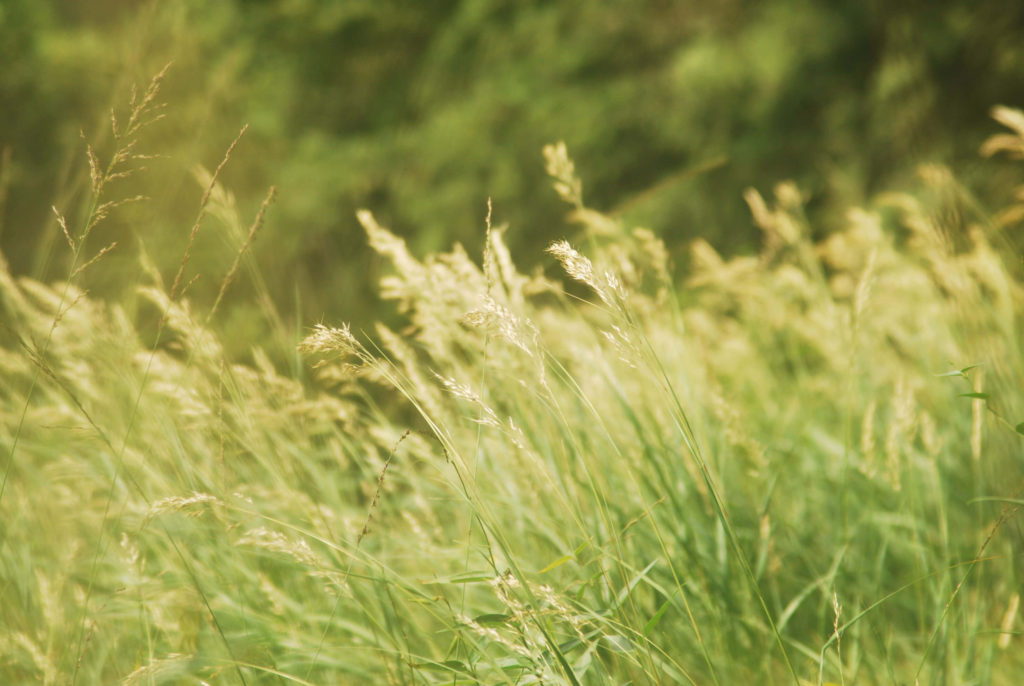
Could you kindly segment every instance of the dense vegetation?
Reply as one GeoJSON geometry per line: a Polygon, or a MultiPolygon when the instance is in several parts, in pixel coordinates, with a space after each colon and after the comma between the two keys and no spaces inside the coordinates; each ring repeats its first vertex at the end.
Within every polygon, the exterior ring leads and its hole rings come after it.
{"type": "Polygon", "coordinates": [[[1016,684],[1024,668],[1020,641],[1024,412],[1024,267],[1014,233],[1024,215],[1024,112],[993,105],[1018,78],[1014,22],[998,4],[935,3],[934,10],[780,1],[683,9],[652,1],[619,11],[588,3],[436,3],[405,11],[388,3],[178,1],[136,7],[12,1],[0,8],[13,68],[0,73],[0,92],[22,103],[4,123],[4,251],[0,261],[0,682],[14,684],[340,683],[509,684],[737,683],[1016,684]],[[116,91],[112,112],[94,103],[116,91]]]}
{"type": "MultiPolygon", "coordinates": [[[[816,238],[842,227],[847,206],[867,206],[879,191],[916,189],[915,167],[924,162],[948,165],[978,201],[995,208],[1021,179],[1020,171],[1003,164],[977,165],[976,150],[993,129],[986,113],[995,103],[1024,106],[1024,5],[996,0],[886,3],[789,1],[682,3],[648,0],[614,3],[486,0],[401,3],[376,0],[200,1],[6,0],[0,10],[0,102],[4,112],[0,147],[8,150],[6,207],[0,212],[0,246],[16,273],[50,281],[66,272],[66,260],[53,241],[52,204],[67,212],[84,204],[89,182],[80,165],[81,130],[97,149],[109,150],[109,108],[121,105],[130,83],[142,83],[173,60],[165,88],[168,118],[150,132],[152,150],[163,155],[132,191],[155,198],[132,215],[107,223],[101,241],[119,240],[105,273],[87,284],[92,292],[119,295],[134,276],[136,225],[144,223],[147,248],[164,271],[174,270],[200,190],[190,172],[197,163],[212,169],[244,123],[250,125],[224,178],[245,214],[254,212],[272,183],[282,191],[261,240],[252,247],[273,299],[293,326],[324,316],[370,323],[380,315],[374,284],[383,265],[366,247],[353,213],[366,206],[424,255],[459,241],[477,255],[483,247],[478,226],[487,198],[492,197],[511,227],[506,240],[532,266],[539,248],[562,233],[562,209],[546,187],[539,150],[547,143],[564,139],[587,175],[588,200],[594,207],[661,235],[675,260],[685,265],[689,241],[702,236],[729,256],[756,251],[759,238],[738,198],[744,189],[793,179],[807,196],[807,210],[816,238]],[[369,269],[343,268],[340,253],[369,269]]],[[[232,251],[213,231],[194,248],[199,272],[210,275],[232,251]]],[[[233,310],[248,339],[269,334],[251,315],[254,292],[239,282],[233,310]]],[[[192,292],[208,305],[216,295],[216,280],[203,278],[192,292]]]]}

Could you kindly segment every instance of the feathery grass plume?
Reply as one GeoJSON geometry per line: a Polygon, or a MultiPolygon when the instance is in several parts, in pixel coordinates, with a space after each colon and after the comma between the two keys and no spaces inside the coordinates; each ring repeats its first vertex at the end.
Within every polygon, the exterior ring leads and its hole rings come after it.
{"type": "Polygon", "coordinates": [[[1021,110],[1002,106],[994,106],[991,111],[991,116],[1002,125],[1010,129],[1012,133],[995,134],[987,139],[982,145],[980,151],[983,156],[991,156],[1004,151],[1013,159],[1024,160],[1024,114],[1021,110]]]}
{"type": "Polygon", "coordinates": [[[569,157],[566,144],[561,141],[555,144],[544,145],[543,154],[545,160],[547,173],[556,180],[553,186],[561,199],[579,209],[584,207],[582,195],[582,183],[576,175],[574,163],[569,157]]]}
{"type": "Polygon", "coordinates": [[[712,382],[712,387],[709,391],[708,403],[711,413],[720,424],[723,437],[730,446],[741,448],[752,470],[763,469],[767,463],[765,447],[746,430],[747,423],[738,408],[729,403],[722,393],[722,389],[712,382]]]}
{"type": "Polygon", "coordinates": [[[434,374],[439,382],[440,381],[445,390],[453,396],[467,401],[476,406],[479,410],[481,414],[477,418],[473,420],[481,424],[497,427],[502,426],[495,411],[484,402],[478,393],[468,386],[457,382],[453,379],[444,377],[438,374],[434,374]]]}
{"type": "Polygon", "coordinates": [[[526,296],[535,294],[545,288],[543,282],[535,277],[531,278],[519,273],[512,259],[511,254],[504,240],[504,234],[508,226],[498,226],[489,231],[488,239],[489,253],[496,267],[504,294],[513,308],[524,308],[526,296]]]}
{"type": "Polygon", "coordinates": [[[833,635],[836,641],[836,650],[837,658],[842,665],[841,650],[840,618],[842,614],[842,605],[840,604],[837,591],[833,591],[833,635]]]}
{"type": "Polygon", "coordinates": [[[358,546],[370,531],[370,527],[375,513],[379,507],[381,495],[384,488],[385,478],[399,447],[412,432],[408,428],[398,439],[392,448],[378,475],[375,489],[370,503],[365,521],[356,539],[356,545],[358,546]]]}
{"type": "Polygon", "coordinates": [[[238,270],[242,257],[246,254],[254,239],[256,234],[262,226],[267,208],[273,201],[276,195],[276,188],[272,186],[260,207],[255,218],[248,231],[244,241],[238,250],[231,266],[223,278],[215,300],[207,316],[207,323],[211,320],[221,302],[228,287],[233,280],[238,270]]]}
{"type": "Polygon", "coordinates": [[[876,400],[871,400],[863,414],[861,429],[860,444],[862,459],[860,470],[869,478],[873,478],[877,473],[877,463],[875,429],[875,420],[877,408],[876,400]]]}
{"type": "Polygon", "coordinates": [[[381,280],[382,297],[398,300],[403,309],[408,307],[417,288],[425,287],[428,278],[426,269],[410,253],[404,240],[396,236],[378,224],[369,210],[358,210],[357,217],[367,234],[370,245],[377,253],[389,259],[398,273],[397,277],[386,278],[381,280]]]}
{"type": "MultiPolygon", "coordinates": [[[[119,124],[115,112],[111,110],[111,128],[114,137],[115,149],[104,168],[91,144],[86,141],[86,150],[89,163],[92,188],[92,203],[80,234],[71,244],[76,248],[75,257],[77,262],[82,247],[94,228],[109,215],[110,211],[126,203],[142,200],[141,196],[109,201],[103,200],[108,184],[116,180],[126,178],[146,168],[133,163],[153,157],[146,154],[137,153],[138,137],[142,130],[165,117],[160,111],[164,106],[156,100],[171,65],[170,62],[154,76],[141,96],[133,84],[129,107],[128,119],[123,129],[119,124]]],[[[66,223],[61,221],[61,225],[67,235],[66,223]]]]}
{"type": "Polygon", "coordinates": [[[485,299],[483,307],[468,312],[462,317],[462,321],[471,327],[485,328],[489,332],[507,341],[530,357],[535,357],[536,340],[539,334],[532,322],[522,320],[509,309],[499,304],[489,296],[485,299]]]}
{"type": "Polygon", "coordinates": [[[858,325],[867,307],[869,300],[874,277],[874,272],[877,261],[877,250],[873,250],[869,255],[863,270],[857,283],[854,293],[852,313],[855,329],[858,325]]]}
{"type": "Polygon", "coordinates": [[[263,549],[290,557],[299,563],[306,566],[316,568],[324,566],[322,562],[305,540],[294,540],[280,532],[271,530],[264,527],[257,527],[246,532],[237,540],[236,545],[245,546],[250,546],[263,549]]]}
{"type": "Polygon", "coordinates": [[[1005,650],[1009,647],[1014,634],[1013,629],[1020,603],[1020,592],[1012,594],[1000,625],[1001,634],[998,641],[998,645],[1000,649],[1005,650]]]}
{"type": "Polygon", "coordinates": [[[332,354],[349,355],[356,354],[360,346],[351,332],[349,327],[346,323],[340,327],[328,327],[322,324],[315,324],[314,332],[306,337],[299,346],[300,351],[312,354],[332,354]]]}
{"type": "Polygon", "coordinates": [[[802,229],[792,216],[791,211],[800,206],[799,193],[791,182],[777,185],[775,193],[779,208],[771,211],[762,196],[756,189],[750,188],[744,192],[744,198],[748,205],[755,223],[765,233],[765,252],[769,257],[783,247],[796,244],[801,239],[802,229]]]}
{"type": "Polygon", "coordinates": [[[615,349],[618,354],[618,360],[624,364],[634,369],[638,368],[635,361],[641,357],[642,353],[635,341],[633,341],[628,332],[617,325],[612,325],[610,330],[606,330],[601,332],[607,342],[615,349]]]}
{"type": "Polygon", "coordinates": [[[205,493],[194,493],[189,496],[171,496],[154,501],[147,512],[147,518],[157,517],[169,513],[178,512],[189,510],[189,514],[194,515],[201,513],[205,508],[194,508],[194,506],[215,506],[224,504],[219,498],[213,495],[205,493]]]}
{"type": "Polygon", "coordinates": [[[196,218],[189,232],[184,252],[169,293],[170,300],[176,300],[184,296],[190,285],[198,275],[188,282],[183,281],[186,269],[191,257],[192,250],[197,236],[207,212],[208,205],[212,195],[218,190],[217,183],[220,174],[226,166],[234,150],[248,129],[248,124],[246,124],[228,146],[222,159],[214,171],[209,177],[209,182],[200,200],[196,218]]]}
{"type": "MultiPolygon", "coordinates": [[[[637,249],[633,252],[632,260],[640,266],[639,273],[642,278],[649,273],[656,287],[654,298],[655,303],[661,304],[665,302],[673,285],[673,279],[671,273],[671,259],[664,240],[654,234],[651,230],[642,227],[633,229],[632,236],[637,245],[637,249]]],[[[631,288],[638,291],[639,283],[631,288]]]]}
{"type": "Polygon", "coordinates": [[[208,363],[221,359],[223,355],[223,349],[215,334],[201,324],[193,313],[191,304],[186,300],[176,300],[163,290],[148,286],[137,289],[139,294],[158,308],[162,315],[160,333],[174,336],[189,357],[208,363]]]}
{"type": "Polygon", "coordinates": [[[462,343],[470,343],[452,335],[451,323],[460,319],[466,312],[480,307],[487,295],[487,278],[482,269],[474,264],[460,245],[456,245],[452,251],[427,258],[422,264],[409,252],[404,240],[379,225],[369,211],[361,210],[357,215],[367,234],[372,248],[390,261],[395,273],[382,278],[380,283],[382,297],[397,301],[400,312],[407,313],[411,324],[414,328],[416,341],[425,346],[432,355],[439,359],[458,355],[462,343]]]}
{"type": "MultiPolygon", "coordinates": [[[[38,364],[49,355],[51,342],[63,318],[82,298],[72,296],[72,283],[80,273],[112,250],[115,245],[108,245],[91,259],[86,258],[85,247],[92,230],[114,209],[124,204],[141,199],[137,196],[107,201],[105,193],[108,184],[131,174],[141,168],[136,164],[148,156],[135,152],[139,133],[147,126],[160,119],[162,115],[153,113],[162,108],[155,100],[170,63],[154,76],[141,99],[133,85],[128,124],[121,130],[113,113],[111,122],[115,141],[115,149],[107,165],[103,167],[91,145],[86,142],[86,152],[89,163],[92,192],[81,228],[76,235],[68,227],[67,220],[57,208],[52,208],[72,252],[69,272],[53,316],[44,336],[31,343],[38,364]]],[[[14,463],[24,425],[43,366],[37,364],[24,403],[0,482],[0,502],[2,502],[14,463]]]]}
{"type": "Polygon", "coordinates": [[[600,274],[596,273],[593,265],[589,259],[578,252],[565,239],[552,243],[546,251],[560,261],[563,267],[570,277],[591,287],[603,302],[610,307],[615,308],[620,306],[625,297],[625,291],[617,276],[609,270],[605,270],[600,274]]]}
{"type": "Polygon", "coordinates": [[[360,375],[370,378],[376,378],[374,370],[377,361],[367,349],[351,333],[349,325],[345,324],[339,327],[329,327],[323,324],[315,324],[312,333],[306,336],[297,346],[298,351],[317,359],[313,365],[317,379],[326,384],[342,387],[350,383],[355,376],[360,375]]]}
{"type": "Polygon", "coordinates": [[[155,680],[163,681],[176,678],[182,678],[189,674],[189,666],[195,659],[196,655],[170,653],[162,658],[158,658],[136,669],[121,680],[121,686],[132,686],[151,683],[155,680]]]}

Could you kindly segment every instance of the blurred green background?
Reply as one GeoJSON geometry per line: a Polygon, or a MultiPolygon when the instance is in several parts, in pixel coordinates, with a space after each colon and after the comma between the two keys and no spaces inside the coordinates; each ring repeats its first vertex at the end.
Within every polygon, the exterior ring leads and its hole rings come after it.
{"type": "MultiPolygon", "coordinates": [[[[253,249],[253,258],[288,326],[303,327],[321,319],[365,324],[382,313],[374,294],[379,270],[353,214],[365,206],[421,254],[461,241],[473,255],[482,246],[487,197],[493,197],[496,223],[510,223],[507,239],[521,265],[543,264],[542,247],[573,232],[543,170],[542,145],[564,139],[578,166],[588,204],[662,235],[685,270],[684,247],[695,236],[705,236],[725,254],[753,250],[758,240],[740,193],[793,178],[807,195],[811,224],[821,233],[840,226],[848,206],[868,204],[878,190],[913,188],[915,167],[922,162],[946,163],[983,205],[1002,206],[1021,174],[1008,163],[978,160],[978,144],[999,128],[988,118],[992,104],[1024,105],[1024,4],[1000,0],[915,2],[775,0],[744,2],[453,0],[421,2],[306,0],[160,0],[4,0],[0,7],[0,144],[4,154],[0,246],[15,273],[49,280],[66,278],[69,257],[50,206],[57,206],[74,223],[88,213],[88,170],[82,133],[102,155],[111,153],[109,110],[124,111],[133,82],[142,86],[169,61],[174,61],[161,94],[167,116],[144,133],[139,151],[160,154],[144,173],[120,183],[115,195],[146,194],[151,201],[122,208],[96,231],[94,250],[116,239],[119,248],[85,279],[93,292],[123,299],[139,278],[139,251],[144,248],[168,280],[175,273],[203,191],[190,171],[198,163],[212,170],[244,123],[250,126],[221,177],[235,198],[242,225],[247,227],[271,184],[280,191],[253,249]]],[[[240,242],[210,218],[201,231],[189,272],[201,274],[190,297],[208,306],[240,242]]],[[[241,350],[267,337],[269,324],[257,314],[250,277],[233,284],[229,304],[218,316],[241,350]]]]}

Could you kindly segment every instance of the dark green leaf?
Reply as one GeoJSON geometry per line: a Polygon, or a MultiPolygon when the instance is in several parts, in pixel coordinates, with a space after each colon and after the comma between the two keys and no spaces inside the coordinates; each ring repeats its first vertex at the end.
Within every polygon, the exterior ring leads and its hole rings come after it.
{"type": "Polygon", "coordinates": [[[664,602],[648,622],[643,627],[642,632],[645,636],[649,635],[659,622],[667,610],[671,602],[671,598],[664,602]]]}

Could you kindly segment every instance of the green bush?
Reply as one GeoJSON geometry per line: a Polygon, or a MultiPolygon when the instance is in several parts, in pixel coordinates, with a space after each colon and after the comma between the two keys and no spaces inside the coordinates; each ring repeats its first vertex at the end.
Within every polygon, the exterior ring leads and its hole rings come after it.
{"type": "MultiPolygon", "coordinates": [[[[1001,1],[908,3],[812,2],[808,0],[696,3],[637,0],[627,3],[475,1],[415,3],[316,0],[129,3],[99,0],[8,0],[0,14],[5,70],[0,76],[0,102],[6,103],[0,146],[9,150],[9,186],[0,242],[14,273],[46,281],[61,277],[67,265],[52,236],[51,204],[67,212],[87,195],[88,181],[77,164],[81,129],[98,150],[107,150],[109,109],[132,84],[174,61],[165,86],[171,115],[149,133],[149,147],[167,156],[148,163],[154,173],[131,192],[160,199],[105,227],[102,242],[120,244],[101,282],[87,284],[94,294],[119,299],[135,276],[135,227],[144,225],[148,250],[164,272],[175,269],[201,188],[190,179],[195,163],[212,170],[243,123],[251,125],[223,176],[243,216],[254,214],[271,184],[280,188],[280,199],[252,251],[274,303],[294,327],[322,317],[348,318],[366,327],[381,316],[374,285],[385,265],[364,246],[354,212],[367,206],[420,254],[436,252],[459,240],[474,255],[483,249],[479,220],[490,197],[511,226],[506,241],[530,265],[563,223],[563,210],[547,189],[538,152],[548,141],[565,140],[587,173],[588,203],[630,225],[646,226],[663,238],[676,263],[685,263],[689,241],[702,236],[729,257],[756,251],[759,236],[737,198],[743,190],[793,178],[807,196],[806,209],[817,240],[843,227],[846,207],[872,204],[875,194],[892,189],[915,190],[915,168],[922,163],[946,164],[989,211],[1021,180],[1016,167],[975,164],[975,151],[991,131],[986,110],[1024,90],[1024,9],[1001,1]],[[338,261],[343,254],[363,267],[355,270],[338,261]]],[[[217,294],[216,268],[233,253],[216,229],[201,235],[192,255],[202,275],[192,296],[208,308],[217,294]]],[[[260,296],[240,281],[232,295],[239,308],[260,296]]],[[[250,331],[270,347],[266,329],[250,331]]]]}

